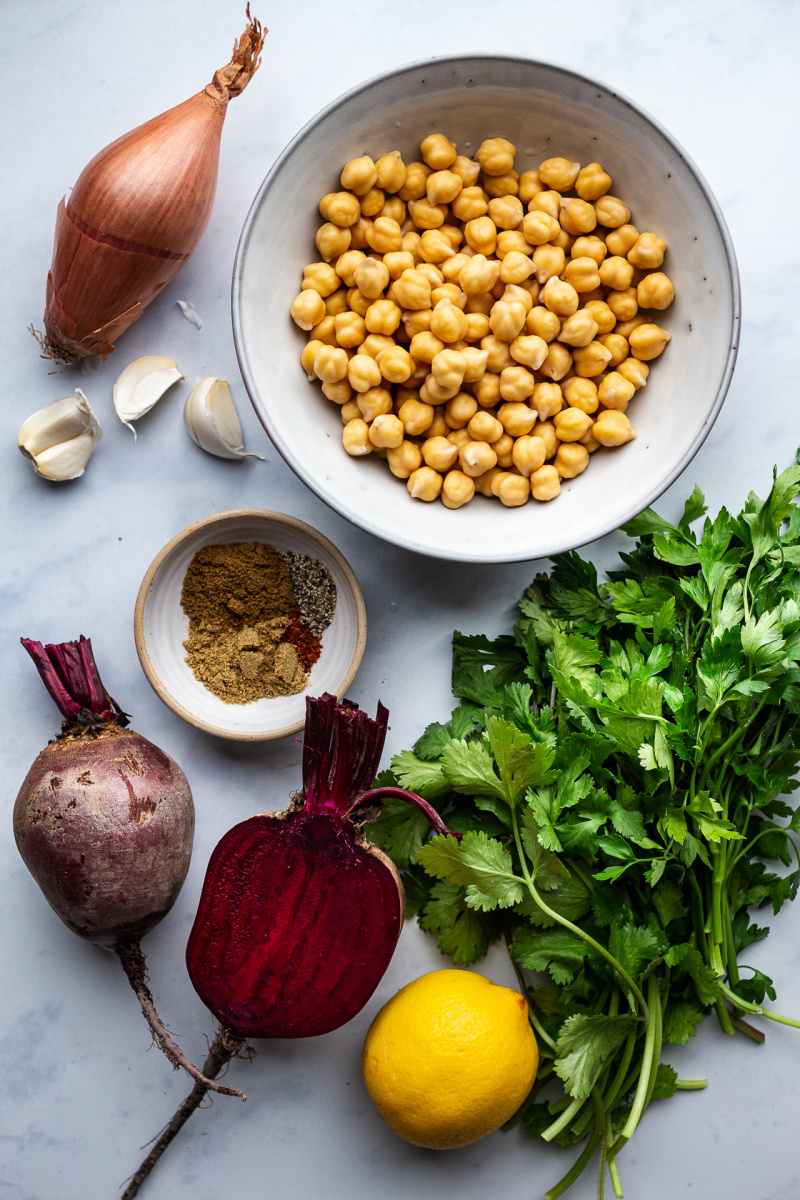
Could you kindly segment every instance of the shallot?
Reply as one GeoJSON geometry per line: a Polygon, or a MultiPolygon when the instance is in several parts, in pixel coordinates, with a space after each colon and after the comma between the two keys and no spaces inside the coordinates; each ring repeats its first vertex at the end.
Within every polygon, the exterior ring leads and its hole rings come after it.
{"type": "Polygon", "coordinates": [[[181,769],[167,754],[128,727],[128,718],[102,685],[89,640],[82,636],[76,641],[47,646],[21,638],[53,700],[65,718],[61,733],[40,752],[22,784],[14,808],[14,832],[19,852],[52,908],[72,932],[117,954],[159,1046],[175,1067],[182,1067],[205,1087],[234,1094],[203,1076],[186,1058],[160,1022],[148,985],[141,938],[171,910],[189,869],[194,829],[194,810],[190,787],[181,769]]]}
{"type": "MultiPolygon", "coordinates": [[[[448,832],[439,814],[419,796],[398,788],[370,788],[378,769],[389,713],[380,703],[374,721],[350,702],[328,694],[307,700],[303,763],[303,786],[287,810],[258,814],[228,830],[212,853],[187,950],[187,965],[194,987],[221,1024],[203,1071],[212,1077],[241,1049],[247,1037],[303,1038],[333,1031],[355,1017],[369,1000],[387,968],[397,944],[403,922],[405,902],[400,876],[390,859],[363,837],[362,825],[379,814],[383,797],[404,798],[424,812],[437,832],[448,832]]],[[[198,1082],[162,1133],[122,1197],[130,1200],[170,1142],[201,1101],[206,1089],[198,1082]]]]}

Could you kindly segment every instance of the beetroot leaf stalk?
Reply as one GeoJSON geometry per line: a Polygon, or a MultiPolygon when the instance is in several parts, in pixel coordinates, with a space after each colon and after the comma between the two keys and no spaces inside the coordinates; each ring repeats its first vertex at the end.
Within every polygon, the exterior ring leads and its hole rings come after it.
{"type": "MultiPolygon", "coordinates": [[[[405,901],[401,880],[390,858],[364,838],[362,825],[379,814],[384,797],[402,798],[418,807],[441,834],[450,832],[435,809],[417,795],[399,788],[370,788],[377,773],[386,733],[389,712],[379,703],[374,721],[349,701],[327,694],[307,700],[301,788],[285,811],[260,813],[228,830],[212,853],[187,948],[187,968],[197,992],[221,1024],[220,1032],[210,1052],[215,1070],[240,1050],[246,1038],[303,1038],[334,1031],[357,1015],[375,992],[396,947],[404,919],[405,901]]],[[[131,1200],[152,1167],[202,1099],[202,1085],[197,1085],[162,1133],[122,1198],[131,1200]]]]}
{"type": "Polygon", "coordinates": [[[47,646],[21,638],[49,693],[65,719],[61,732],[37,757],[19,791],[14,810],[14,833],[21,856],[56,914],[75,934],[116,952],[157,1043],[175,1068],[183,1067],[204,1088],[245,1097],[233,1089],[220,1087],[188,1061],[159,1018],[148,984],[141,938],[170,911],[183,883],[190,863],[194,826],[194,810],[190,788],[182,771],[167,754],[127,727],[128,718],[102,685],[89,640],[82,636],[76,641],[47,646]]]}

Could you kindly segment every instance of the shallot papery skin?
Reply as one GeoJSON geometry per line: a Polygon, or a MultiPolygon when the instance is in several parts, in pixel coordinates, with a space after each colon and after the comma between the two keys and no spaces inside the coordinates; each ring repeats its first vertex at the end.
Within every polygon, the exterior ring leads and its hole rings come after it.
{"type": "MultiPolygon", "coordinates": [[[[331,1032],[361,1011],[380,981],[396,947],[404,919],[404,895],[399,875],[389,858],[363,838],[358,813],[388,789],[368,790],[375,776],[384,742],[389,712],[379,703],[375,721],[346,701],[340,705],[332,695],[308,699],[303,764],[303,791],[286,811],[259,814],[231,828],[212,853],[187,951],[187,966],[196,991],[224,1026],[243,1037],[300,1038],[331,1032]]],[[[445,827],[437,813],[414,795],[388,788],[422,807],[441,832],[445,827]]]]}
{"type": "Polygon", "coordinates": [[[47,282],[44,349],[47,356],[68,361],[73,356],[101,355],[105,359],[113,350],[113,344],[187,261],[201,239],[212,210],[217,180],[220,138],[229,100],[242,92],[258,67],[264,34],[258,20],[251,20],[248,6],[248,27],[234,48],[231,62],[216,72],[211,83],[190,99],[128,133],[106,147],[84,168],[68,198],[59,204],[52,263],[47,282]]]}

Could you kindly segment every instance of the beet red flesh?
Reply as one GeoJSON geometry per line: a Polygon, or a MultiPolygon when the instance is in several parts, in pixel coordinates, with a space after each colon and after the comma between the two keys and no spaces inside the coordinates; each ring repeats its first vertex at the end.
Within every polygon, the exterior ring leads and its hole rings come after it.
{"type": "Polygon", "coordinates": [[[14,833],[21,856],[53,909],[73,932],[96,943],[112,946],[131,933],[141,935],[160,921],[172,907],[188,871],[193,839],[194,813],[190,788],[182,771],[169,756],[138,734],[111,724],[107,728],[50,743],[38,756],[24,780],[14,807],[14,833]]]}
{"type": "Polygon", "coordinates": [[[395,872],[371,848],[359,842],[354,825],[332,812],[310,814],[303,810],[255,816],[231,829],[213,852],[187,951],[187,966],[197,992],[222,1023],[242,1036],[290,1038],[321,1035],[341,1026],[359,1012],[375,990],[391,959],[402,927],[403,901],[395,872]]]}

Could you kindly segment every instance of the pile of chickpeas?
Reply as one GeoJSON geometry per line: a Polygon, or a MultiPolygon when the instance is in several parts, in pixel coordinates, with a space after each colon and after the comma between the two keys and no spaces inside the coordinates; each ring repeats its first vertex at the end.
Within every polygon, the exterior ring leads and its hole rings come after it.
{"type": "Polygon", "coordinates": [[[501,136],[485,140],[471,160],[442,134],[431,134],[420,145],[422,161],[405,164],[397,150],[374,160],[366,155],[345,164],[340,191],[325,195],[318,206],[324,220],[315,238],[321,260],[308,265],[290,315],[310,337],[300,359],[308,375],[341,410],[344,449],[352,456],[379,455],[415,498],[459,508],[478,492],[510,506],[556,498],[562,482],[584,472],[595,449],[621,446],[636,436],[625,411],[671,337],[651,317],[671,304],[675,290],[661,268],[666,248],[664,240],[631,224],[629,207],[610,193],[613,181],[598,162],[582,165],[557,156],[520,175],[514,170],[515,146],[501,136]]]}

